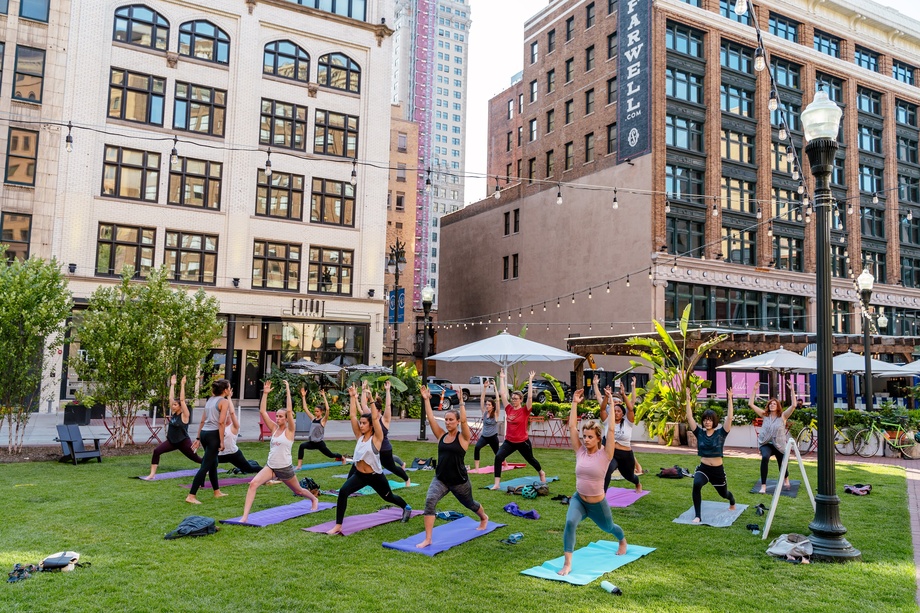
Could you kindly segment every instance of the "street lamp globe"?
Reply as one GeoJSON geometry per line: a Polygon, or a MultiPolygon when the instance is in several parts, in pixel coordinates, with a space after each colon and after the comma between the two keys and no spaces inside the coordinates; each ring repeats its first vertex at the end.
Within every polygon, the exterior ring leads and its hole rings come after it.
{"type": "Polygon", "coordinates": [[[435,292],[433,288],[429,286],[427,286],[421,290],[421,300],[424,305],[428,305],[428,308],[433,303],[435,292]]]}
{"type": "Polygon", "coordinates": [[[880,313],[879,318],[878,316],[877,323],[879,328],[887,328],[887,326],[889,321],[887,317],[884,313],[880,313]]]}
{"type": "Polygon", "coordinates": [[[803,126],[805,140],[809,142],[817,138],[827,138],[836,139],[838,134],[840,122],[843,110],[830,99],[825,91],[819,90],[812,101],[802,113],[801,118],[803,126]]]}
{"type": "Polygon", "coordinates": [[[399,254],[396,264],[400,273],[404,271],[407,263],[404,250],[400,249],[399,254]]]}
{"type": "Polygon", "coordinates": [[[396,262],[391,254],[387,261],[387,270],[389,274],[395,274],[396,270],[397,270],[397,266],[396,262]]]}
{"type": "Polygon", "coordinates": [[[861,293],[868,292],[872,292],[874,284],[874,278],[867,267],[856,279],[858,289],[861,293]]]}

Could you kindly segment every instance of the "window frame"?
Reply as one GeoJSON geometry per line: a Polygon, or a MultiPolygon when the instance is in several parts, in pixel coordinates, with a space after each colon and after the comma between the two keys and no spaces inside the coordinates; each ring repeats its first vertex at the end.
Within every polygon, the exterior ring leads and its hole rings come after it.
{"type": "Polygon", "coordinates": [[[251,289],[262,289],[274,291],[299,292],[300,286],[300,276],[302,261],[303,244],[281,242],[268,239],[255,239],[253,243],[252,260],[252,272],[251,289]],[[284,266],[281,276],[283,283],[283,287],[272,287],[268,285],[270,281],[268,271],[270,262],[280,263],[284,266]],[[284,256],[269,256],[269,245],[275,248],[284,247],[284,256]],[[261,284],[256,286],[256,268],[257,262],[261,262],[263,266],[261,276],[261,284]],[[290,280],[293,275],[296,279],[296,286],[292,288],[290,280]],[[261,244],[263,248],[262,255],[258,254],[257,249],[261,244]],[[296,258],[291,255],[294,248],[297,252],[296,258]],[[292,267],[296,268],[296,272],[292,272],[292,267]]]}
{"type": "Polygon", "coordinates": [[[319,246],[311,246],[308,252],[308,283],[307,292],[314,294],[349,296],[353,295],[354,287],[354,250],[331,247],[319,246]],[[315,265],[321,267],[324,273],[326,268],[333,266],[340,270],[337,283],[338,291],[328,291],[320,288],[326,282],[320,283],[319,280],[320,270],[317,270],[317,278],[316,289],[311,289],[311,282],[313,267],[315,265]],[[339,252],[339,263],[327,262],[323,259],[327,252],[339,252]],[[342,291],[342,270],[348,270],[349,288],[347,292],[342,291]],[[314,260],[313,255],[313,250],[319,250],[320,256],[314,260]],[[350,258],[352,264],[344,264],[346,253],[350,258]]]}
{"type": "Polygon", "coordinates": [[[320,57],[317,62],[317,84],[328,88],[357,94],[361,94],[361,81],[362,71],[360,65],[344,52],[333,52],[320,57]],[[335,78],[332,73],[343,72],[345,87],[334,85],[335,78]],[[334,59],[346,61],[345,66],[331,64],[334,59]]]}
{"type": "Polygon", "coordinates": [[[334,157],[356,159],[359,141],[360,117],[356,116],[317,108],[314,114],[314,142],[313,153],[334,157]],[[343,153],[335,153],[329,151],[335,148],[335,135],[341,133],[341,144],[343,148],[343,153]],[[341,128],[330,123],[330,117],[339,116],[343,119],[341,128]],[[323,128],[322,137],[319,131],[323,128]],[[319,121],[322,113],[323,120],[319,121]],[[355,125],[351,127],[352,120],[355,125]],[[322,138],[322,143],[320,146],[320,138],[322,138]],[[353,136],[353,142],[349,141],[353,136]]]}
{"type": "Polygon", "coordinates": [[[311,58],[307,51],[292,41],[286,39],[273,41],[266,44],[263,49],[262,74],[297,82],[309,83],[311,58]],[[280,64],[279,59],[289,59],[294,67],[292,76],[288,76],[279,72],[280,64]],[[270,55],[272,59],[270,71],[265,70],[268,66],[266,60],[270,55]],[[289,45],[294,51],[282,50],[281,45],[289,45]],[[302,78],[298,77],[304,69],[306,71],[302,78]]]}
{"type": "Polygon", "coordinates": [[[2,211],[0,214],[0,243],[8,248],[5,253],[8,262],[18,258],[21,262],[29,259],[31,251],[32,214],[22,213],[11,211],[2,211]],[[11,238],[11,232],[16,229],[7,227],[7,218],[23,218],[27,219],[27,224],[26,235],[24,239],[18,238],[11,238]],[[15,247],[22,244],[24,250],[23,257],[19,257],[20,250],[15,247]]]}
{"type": "Polygon", "coordinates": [[[95,276],[112,278],[121,276],[123,270],[116,270],[114,266],[117,261],[117,249],[119,245],[125,247],[136,248],[134,263],[123,263],[134,267],[134,278],[146,278],[148,272],[154,268],[156,237],[156,228],[122,224],[98,222],[96,238],[95,276]],[[129,229],[137,231],[137,239],[133,242],[117,239],[118,229],[129,229]],[[109,246],[108,266],[105,272],[100,272],[100,260],[101,250],[104,245],[109,246]],[[102,239],[102,231],[104,227],[111,227],[111,239],[102,239]],[[145,269],[142,265],[145,252],[149,252],[149,266],[145,269]],[[145,240],[146,233],[150,233],[149,240],[145,240]]]}
{"type": "Polygon", "coordinates": [[[223,163],[207,160],[184,157],[178,157],[175,164],[170,164],[169,178],[167,188],[167,205],[178,206],[217,211],[221,210],[220,203],[222,193],[223,163]],[[200,179],[203,187],[203,205],[189,204],[186,199],[189,191],[189,180],[200,179]],[[205,164],[205,174],[200,174],[188,171],[189,162],[201,163],[205,164]],[[179,195],[178,201],[173,201],[173,184],[174,178],[178,181],[179,195]],[[213,202],[214,206],[209,205],[213,202]],[[216,189],[216,197],[214,193],[216,189]]]}
{"type": "Polygon", "coordinates": [[[46,52],[45,50],[25,45],[17,44],[15,50],[13,83],[12,100],[35,104],[42,104],[43,97],[45,62],[46,64],[46,52]],[[40,72],[33,72],[23,69],[28,67],[26,66],[20,67],[20,54],[22,50],[27,50],[41,56],[41,68],[40,72]],[[17,95],[17,83],[21,81],[27,81],[28,77],[38,78],[38,97],[34,99],[17,95]],[[25,78],[20,79],[20,75],[25,78]]]}
{"type": "Polygon", "coordinates": [[[219,236],[202,233],[165,229],[164,258],[163,263],[170,269],[170,280],[174,283],[212,286],[216,285],[219,250],[219,236]],[[182,278],[181,268],[183,264],[183,257],[190,254],[198,256],[199,265],[197,279],[182,278]],[[197,237],[200,241],[200,248],[182,246],[185,237],[197,237]],[[175,235],[176,241],[174,246],[170,246],[171,235],[175,235]],[[209,241],[213,241],[213,249],[208,249],[209,241]],[[171,254],[173,254],[172,267],[170,260],[171,254]],[[210,274],[206,271],[211,267],[210,274]]]}
{"type": "Polygon", "coordinates": [[[305,151],[308,137],[308,115],[309,107],[297,104],[262,97],[260,104],[260,119],[259,144],[269,147],[305,151]],[[278,108],[290,108],[290,114],[278,114],[278,108]],[[280,124],[283,128],[280,134],[283,138],[279,143],[277,139],[279,134],[276,130],[280,124]],[[300,142],[299,147],[297,143],[298,137],[300,142]]]}
{"type": "Polygon", "coordinates": [[[104,148],[102,182],[100,193],[101,197],[154,203],[158,202],[160,173],[160,165],[162,158],[161,153],[115,145],[105,144],[104,148]],[[140,185],[138,197],[126,196],[121,194],[123,171],[126,167],[139,173],[140,185]],[[124,159],[126,151],[143,154],[143,165],[125,164],[124,159]],[[114,168],[113,193],[106,193],[107,168],[114,168]],[[109,162],[109,150],[116,153],[114,161],[109,162]],[[152,185],[153,189],[153,198],[146,197],[152,185]]]}
{"type": "Polygon", "coordinates": [[[224,138],[226,129],[227,99],[227,91],[214,87],[206,86],[184,81],[176,81],[174,91],[173,129],[187,132],[224,138]],[[191,110],[195,105],[208,108],[207,125],[207,130],[193,129],[193,114],[191,110]],[[208,101],[204,102],[194,97],[195,89],[209,92],[208,101]],[[181,115],[186,119],[184,125],[179,125],[180,114],[179,110],[182,106],[186,107],[181,115]],[[186,89],[186,93],[180,96],[179,90],[183,85],[186,89]],[[220,95],[224,102],[217,102],[220,95]]]}
{"type": "Polygon", "coordinates": [[[180,24],[177,52],[181,56],[221,65],[229,65],[230,59],[230,36],[222,29],[207,19],[191,20],[180,24]],[[211,57],[197,55],[199,39],[211,41],[211,57]],[[214,33],[199,32],[198,28],[207,26],[212,28],[214,33]],[[220,57],[226,56],[225,60],[220,57]],[[184,53],[183,48],[187,49],[184,53]]]}
{"type": "Polygon", "coordinates": [[[117,8],[114,13],[112,41],[121,43],[164,52],[168,51],[170,25],[168,20],[158,12],[144,4],[134,4],[117,8]],[[133,23],[143,24],[150,27],[150,44],[144,44],[133,41],[133,23]],[[142,9],[148,11],[152,14],[152,22],[134,15],[135,9],[142,9]],[[123,20],[125,24],[125,38],[120,40],[117,36],[119,31],[119,20],[123,20]],[[165,30],[161,38],[161,30],[165,30]]]}
{"type": "Polygon", "coordinates": [[[350,182],[318,177],[313,177],[311,182],[310,223],[335,227],[355,227],[356,207],[356,189],[350,182]],[[329,220],[327,210],[335,208],[335,200],[341,200],[341,207],[338,215],[339,221],[329,220]],[[330,191],[329,185],[339,185],[340,192],[330,191]],[[316,203],[319,198],[321,204],[317,210],[316,203]],[[314,216],[315,211],[318,215],[314,216]]]}
{"type": "MultiPolygon", "coordinates": [[[[8,130],[7,147],[7,155],[5,167],[5,175],[4,182],[5,184],[35,187],[36,181],[38,158],[39,136],[39,131],[35,130],[29,130],[13,126],[9,126],[8,130]],[[31,160],[32,164],[32,172],[31,181],[19,181],[11,180],[10,162],[15,160],[31,160]],[[34,137],[34,154],[31,158],[24,155],[17,155],[13,153],[14,132],[34,137]]],[[[29,166],[26,163],[26,169],[27,175],[29,166]]]]}

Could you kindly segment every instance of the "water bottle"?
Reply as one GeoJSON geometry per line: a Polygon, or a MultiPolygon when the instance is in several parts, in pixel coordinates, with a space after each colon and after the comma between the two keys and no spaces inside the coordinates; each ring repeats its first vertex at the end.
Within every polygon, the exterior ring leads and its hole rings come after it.
{"type": "Polygon", "coordinates": [[[601,581],[600,587],[609,593],[615,595],[622,595],[621,589],[616,586],[608,581],[601,581]]]}

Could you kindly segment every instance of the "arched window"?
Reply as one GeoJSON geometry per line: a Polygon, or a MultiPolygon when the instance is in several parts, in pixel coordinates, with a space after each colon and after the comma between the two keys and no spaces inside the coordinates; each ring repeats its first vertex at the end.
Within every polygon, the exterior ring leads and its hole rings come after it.
{"type": "Polygon", "coordinates": [[[138,4],[118,8],[115,13],[113,40],[164,51],[168,48],[169,23],[163,16],[146,6],[138,4]]]}
{"type": "Polygon", "coordinates": [[[179,54],[222,64],[229,64],[229,56],[230,40],[228,34],[210,22],[203,20],[184,23],[180,26],[179,45],[179,54]]]}
{"type": "Polygon", "coordinates": [[[341,53],[326,54],[319,58],[317,80],[318,84],[355,93],[360,93],[360,67],[349,57],[341,53]]]}
{"type": "Polygon", "coordinates": [[[303,49],[290,41],[277,41],[265,45],[263,60],[263,73],[303,82],[309,82],[309,54],[303,49]]]}

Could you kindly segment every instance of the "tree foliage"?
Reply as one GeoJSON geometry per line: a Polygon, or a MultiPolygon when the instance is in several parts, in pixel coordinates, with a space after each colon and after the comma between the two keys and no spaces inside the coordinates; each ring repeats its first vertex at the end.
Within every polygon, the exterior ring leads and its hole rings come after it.
{"type": "Polygon", "coordinates": [[[664,437],[670,444],[674,430],[666,424],[684,421],[687,396],[688,392],[691,403],[696,404],[699,394],[710,386],[710,382],[695,374],[694,367],[716,345],[726,339],[727,335],[715,335],[701,344],[695,351],[688,353],[687,338],[690,308],[687,304],[679,323],[679,338],[675,339],[657,320],[653,322],[659,338],[645,337],[634,337],[627,341],[632,354],[639,357],[639,361],[631,360],[633,367],[645,366],[653,370],[646,386],[638,391],[641,400],[635,410],[636,420],[645,422],[650,435],[664,437]]]}
{"type": "MultiPolygon", "coordinates": [[[[0,265],[0,415],[8,426],[8,449],[11,454],[21,452],[25,428],[32,413],[43,399],[50,397],[50,391],[42,388],[43,370],[63,344],[68,319],[72,308],[72,301],[66,280],[56,260],[46,261],[35,257],[22,261],[16,260],[0,265]]],[[[0,247],[0,261],[5,260],[6,247],[0,247]]]]}
{"type": "Polygon", "coordinates": [[[107,406],[113,415],[115,445],[120,447],[133,442],[132,431],[137,412],[154,404],[166,406],[169,376],[188,376],[188,384],[193,388],[203,360],[222,330],[222,323],[218,318],[219,302],[200,289],[196,293],[169,286],[169,270],[165,267],[151,271],[146,281],[132,280],[133,270],[126,268],[119,285],[112,287],[100,287],[92,294],[77,333],[82,351],[72,363],[82,379],[89,382],[91,394],[96,401],[107,406]]]}

